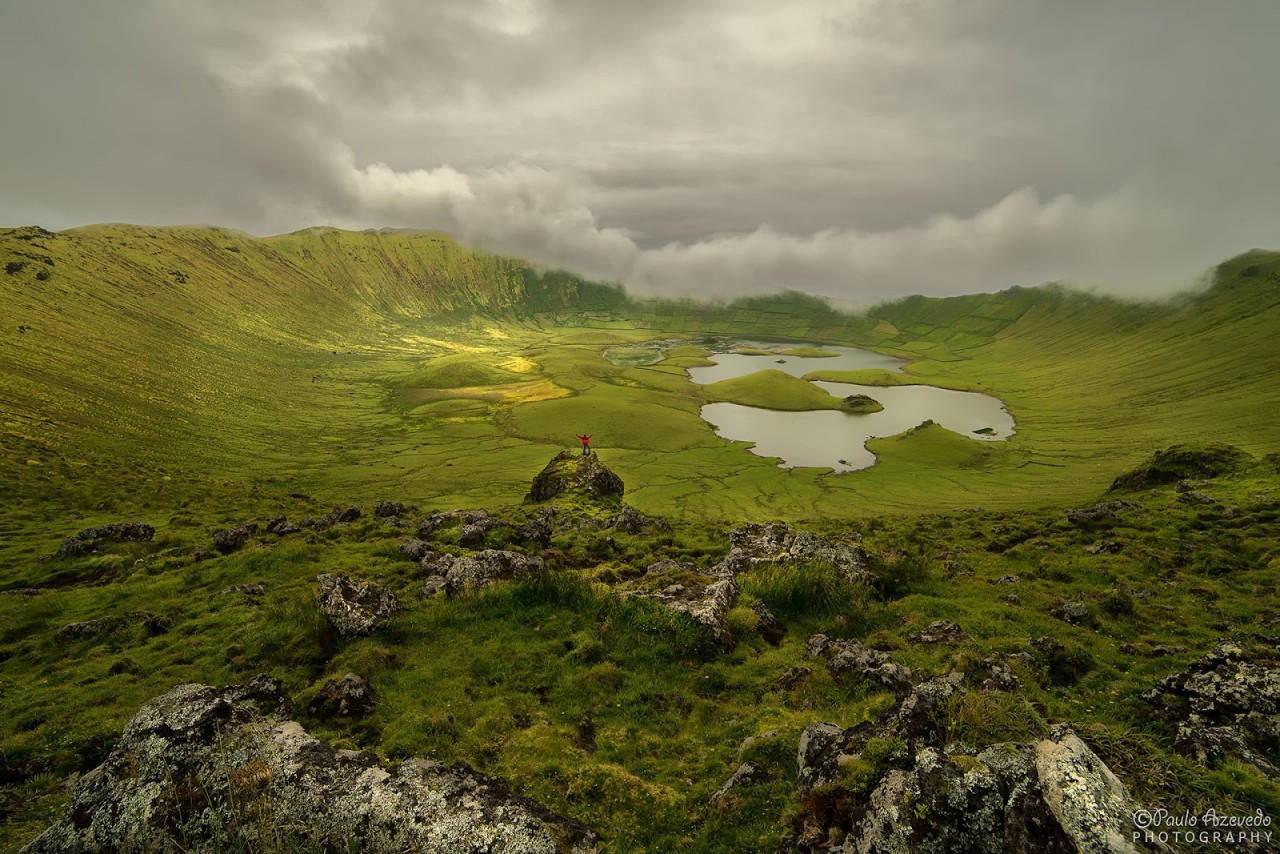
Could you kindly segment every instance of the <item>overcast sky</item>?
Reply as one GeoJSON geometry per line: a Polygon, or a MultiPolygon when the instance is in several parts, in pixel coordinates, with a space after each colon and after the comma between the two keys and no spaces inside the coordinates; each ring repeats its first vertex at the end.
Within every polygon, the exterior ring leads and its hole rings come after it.
{"type": "Polygon", "coordinates": [[[0,224],[61,228],[94,222],[212,223],[266,235],[313,225],[441,229],[474,244],[664,294],[721,295],[792,288],[861,302],[904,293],[957,294],[1058,279],[1135,295],[1182,289],[1209,265],[1252,247],[1280,248],[1280,4],[1277,0],[646,0],[0,0],[0,224]]]}

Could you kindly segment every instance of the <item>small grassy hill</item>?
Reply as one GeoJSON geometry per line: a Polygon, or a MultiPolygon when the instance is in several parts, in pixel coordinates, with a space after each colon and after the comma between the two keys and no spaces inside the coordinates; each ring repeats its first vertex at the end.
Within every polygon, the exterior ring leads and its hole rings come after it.
{"type": "Polygon", "coordinates": [[[839,398],[833,396],[809,382],[776,369],[768,369],[740,377],[718,381],[704,386],[704,390],[709,400],[730,402],[748,406],[787,411],[835,410],[855,412],[879,411],[866,404],[850,404],[839,398]]]}

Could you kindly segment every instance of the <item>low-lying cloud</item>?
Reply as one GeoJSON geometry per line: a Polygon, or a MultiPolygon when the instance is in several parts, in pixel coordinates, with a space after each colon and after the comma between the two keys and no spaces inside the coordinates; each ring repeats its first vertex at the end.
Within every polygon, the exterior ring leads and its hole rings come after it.
{"type": "Polygon", "coordinates": [[[1264,0],[1210,6],[1191,0],[1135,0],[1122,4],[1068,4],[1038,0],[961,0],[657,3],[563,0],[378,0],[219,4],[217,14],[165,0],[113,8],[51,0],[0,6],[0,76],[20,84],[0,89],[6,131],[0,140],[0,223],[65,227],[97,221],[208,222],[269,234],[318,224],[446,230],[473,244],[665,295],[721,296],[793,288],[858,303],[909,293],[962,293],[1058,280],[1138,296],[1184,289],[1208,266],[1247,248],[1280,245],[1280,113],[1270,108],[1279,68],[1280,5],[1264,0]]]}

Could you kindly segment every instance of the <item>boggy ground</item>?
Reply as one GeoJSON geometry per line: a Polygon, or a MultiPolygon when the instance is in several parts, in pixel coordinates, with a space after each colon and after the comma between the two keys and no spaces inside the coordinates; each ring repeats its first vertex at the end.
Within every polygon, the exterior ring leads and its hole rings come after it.
{"type": "MultiPolygon", "coordinates": [[[[152,540],[136,528],[100,531],[60,548],[65,556],[24,562],[0,597],[0,730],[4,850],[17,850],[68,804],[67,781],[101,763],[138,707],[183,682],[233,685],[264,672],[281,679],[307,729],[336,748],[369,749],[390,764],[415,756],[467,764],[599,832],[605,850],[769,851],[789,842],[814,845],[814,827],[846,832],[830,810],[869,790],[891,751],[882,743],[849,768],[846,795],[798,788],[796,752],[801,733],[815,721],[846,728],[896,711],[900,699],[886,683],[850,672],[833,676],[809,640],[855,639],[921,678],[966,673],[962,688],[937,706],[930,725],[944,742],[970,748],[1046,737],[1054,724],[1068,723],[1144,804],[1171,810],[1280,814],[1280,784],[1230,755],[1190,758],[1176,740],[1178,719],[1141,697],[1165,677],[1184,671],[1227,636],[1250,653],[1275,656],[1280,572],[1280,482],[1275,463],[1221,450],[1168,455],[1078,508],[885,516],[808,526],[834,541],[865,548],[868,580],[817,560],[738,567],[739,597],[725,616],[728,643],[695,620],[640,595],[618,595],[711,583],[730,543],[726,525],[639,517],[613,496],[597,502],[572,494],[550,504],[428,518],[425,508],[364,505],[360,514],[262,490],[235,521],[259,526],[215,540],[213,527],[159,522],[152,540]],[[378,582],[397,593],[401,607],[386,626],[359,638],[337,634],[318,609],[316,578],[327,572],[378,582]],[[422,549],[460,557],[503,548],[541,557],[546,570],[479,589],[429,596],[422,549]],[[368,680],[377,704],[365,717],[333,717],[312,701],[328,681],[351,671],[368,680]],[[1014,690],[983,691],[981,661],[999,657],[1018,684],[1014,690]],[[760,773],[710,803],[743,760],[760,773]],[[646,570],[661,559],[693,567],[646,570]],[[762,616],[761,605],[780,620],[784,634],[762,616]]],[[[42,549],[52,555],[61,544],[51,535],[42,549]]]]}

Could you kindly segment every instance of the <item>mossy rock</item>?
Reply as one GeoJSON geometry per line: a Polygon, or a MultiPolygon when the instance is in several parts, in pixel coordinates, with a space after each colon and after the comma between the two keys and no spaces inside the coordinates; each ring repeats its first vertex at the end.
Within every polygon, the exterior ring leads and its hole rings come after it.
{"type": "Polygon", "coordinates": [[[1224,474],[1242,471],[1254,463],[1253,457],[1235,446],[1222,444],[1204,445],[1179,444],[1154,453],[1143,465],[1116,478],[1112,484],[1111,490],[1137,490],[1170,483],[1189,478],[1214,478],[1224,474]]]}

